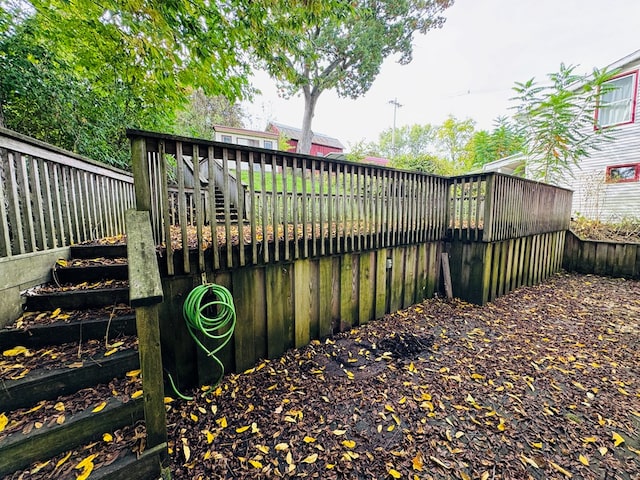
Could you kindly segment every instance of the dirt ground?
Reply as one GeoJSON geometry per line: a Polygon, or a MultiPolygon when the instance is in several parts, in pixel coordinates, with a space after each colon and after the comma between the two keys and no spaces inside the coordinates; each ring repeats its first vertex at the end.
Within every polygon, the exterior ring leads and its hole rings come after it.
{"type": "Polygon", "coordinates": [[[196,400],[168,402],[172,472],[176,479],[263,478],[374,479],[396,478],[415,479],[640,479],[640,282],[583,275],[559,274],[541,286],[522,288],[484,307],[435,299],[396,313],[351,331],[285,354],[282,358],[263,362],[244,374],[227,376],[217,388],[195,392],[196,400]]]}

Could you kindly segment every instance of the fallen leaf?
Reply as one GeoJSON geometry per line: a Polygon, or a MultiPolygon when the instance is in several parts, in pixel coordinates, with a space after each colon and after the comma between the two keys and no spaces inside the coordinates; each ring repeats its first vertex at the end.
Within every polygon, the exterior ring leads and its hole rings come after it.
{"type": "Polygon", "coordinates": [[[352,440],[345,440],[341,442],[343,446],[344,446],[347,448],[354,448],[356,444],[356,442],[352,440]]]}
{"type": "Polygon", "coordinates": [[[616,447],[625,442],[624,438],[620,436],[617,432],[613,432],[612,434],[612,438],[614,441],[614,446],[616,446],[616,447]]]}
{"type": "Polygon", "coordinates": [[[134,399],[141,397],[143,395],[143,391],[142,390],[138,390],[133,393],[132,392],[131,398],[134,399]]]}
{"type": "Polygon", "coordinates": [[[388,470],[389,476],[390,474],[393,478],[398,479],[402,477],[401,473],[396,470],[392,468],[388,470]]]}
{"type": "Polygon", "coordinates": [[[306,457],[300,462],[310,464],[315,463],[318,458],[318,454],[314,453],[306,457]]]}
{"type": "Polygon", "coordinates": [[[580,453],[579,458],[580,463],[581,463],[586,466],[589,466],[589,459],[585,456],[582,453],[581,455],[580,453]]]}
{"type": "Polygon", "coordinates": [[[307,443],[312,443],[316,441],[316,438],[308,436],[305,436],[303,439],[304,442],[307,443]]]}
{"type": "Polygon", "coordinates": [[[7,418],[6,414],[3,413],[1,414],[0,415],[0,432],[2,432],[5,428],[8,423],[8,416],[7,418]]]}
{"type": "Polygon", "coordinates": [[[22,346],[17,346],[11,349],[3,351],[3,356],[10,357],[18,356],[19,355],[23,354],[27,354],[30,352],[29,351],[26,347],[22,346]]]}
{"type": "Polygon", "coordinates": [[[257,469],[261,469],[263,468],[263,464],[260,461],[256,460],[249,460],[249,462],[253,467],[257,469]]]}
{"type": "Polygon", "coordinates": [[[62,465],[70,458],[73,451],[69,451],[67,454],[56,463],[55,469],[59,468],[62,465]]]}
{"type": "Polygon", "coordinates": [[[97,413],[103,410],[107,404],[107,402],[105,401],[103,401],[95,407],[92,411],[93,413],[97,413]]]}
{"type": "Polygon", "coordinates": [[[559,465],[551,461],[547,462],[557,471],[562,474],[569,478],[572,478],[573,475],[568,471],[559,465]]]}
{"type": "Polygon", "coordinates": [[[237,428],[236,429],[236,433],[242,433],[246,431],[250,428],[250,424],[249,426],[245,426],[237,428]]]}
{"type": "Polygon", "coordinates": [[[113,436],[109,433],[104,433],[103,436],[103,441],[108,442],[114,441],[113,440],[113,436]]]}

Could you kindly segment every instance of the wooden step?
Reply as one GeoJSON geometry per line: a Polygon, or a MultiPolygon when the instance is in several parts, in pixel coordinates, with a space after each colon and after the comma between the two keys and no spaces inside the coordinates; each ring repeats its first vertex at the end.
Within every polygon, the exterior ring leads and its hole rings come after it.
{"type": "Polygon", "coordinates": [[[123,377],[129,371],[139,368],[139,357],[137,351],[131,350],[116,353],[98,360],[85,360],[83,367],[30,372],[23,378],[16,380],[3,380],[3,387],[0,391],[0,403],[4,412],[33,405],[42,400],[51,400],[63,395],[73,393],[81,389],[99,384],[106,383],[115,378],[123,377]]]}
{"type": "Polygon", "coordinates": [[[109,338],[115,338],[122,335],[136,335],[135,314],[115,316],[111,320],[106,317],[68,322],[60,321],[42,325],[31,325],[22,329],[6,329],[0,330],[0,350],[5,350],[16,345],[20,345],[30,348],[37,348],[49,345],[56,345],[83,340],[105,338],[108,332],[109,338]]]}
{"type": "Polygon", "coordinates": [[[126,244],[118,244],[116,245],[74,245],[70,247],[71,258],[81,258],[88,259],[101,257],[112,258],[127,257],[127,249],[126,244]]]}
{"type": "Polygon", "coordinates": [[[115,399],[109,399],[104,409],[99,412],[94,412],[86,410],[70,417],[61,425],[47,426],[33,430],[27,434],[19,433],[10,436],[0,441],[0,476],[17,471],[37,461],[40,462],[85,443],[100,440],[105,432],[110,432],[127,425],[132,425],[143,418],[143,404],[141,399],[131,400],[125,403],[115,399]]]}
{"type": "Polygon", "coordinates": [[[113,288],[102,288],[78,290],[57,291],[37,293],[27,293],[25,296],[25,309],[33,311],[54,310],[58,308],[65,310],[94,308],[117,304],[118,303],[129,303],[129,288],[119,287],[113,288]]]}
{"type": "Polygon", "coordinates": [[[56,265],[53,272],[54,279],[57,279],[59,283],[73,283],[90,282],[111,279],[118,279],[123,280],[128,278],[128,267],[125,262],[124,264],[99,265],[83,266],[68,266],[64,267],[56,265]]]}

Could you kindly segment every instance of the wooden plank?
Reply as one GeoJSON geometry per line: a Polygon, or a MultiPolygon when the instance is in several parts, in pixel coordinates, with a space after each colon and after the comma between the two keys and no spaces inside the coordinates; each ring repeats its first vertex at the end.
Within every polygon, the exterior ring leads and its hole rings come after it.
{"type": "Polygon", "coordinates": [[[157,262],[157,258],[151,230],[149,211],[142,211],[128,210],[126,214],[127,248],[130,305],[135,308],[141,306],[152,305],[163,301],[163,292],[157,262]]]}
{"type": "MultiPolygon", "coordinates": [[[[310,253],[307,248],[306,255],[310,254],[315,258],[318,254],[318,227],[319,217],[322,208],[321,199],[323,195],[322,190],[322,178],[317,171],[317,161],[312,159],[310,175],[311,179],[310,215],[309,219],[311,231],[311,237],[312,247],[310,253]],[[320,195],[318,196],[317,186],[320,190],[320,195]],[[318,211],[318,206],[319,204],[320,211],[318,211]]],[[[320,162],[321,165],[324,162],[320,162]]]]}
{"type": "Polygon", "coordinates": [[[376,256],[375,252],[365,252],[360,255],[359,270],[359,299],[358,303],[359,307],[359,322],[361,325],[366,323],[374,318],[375,304],[375,264],[376,256]]]}
{"type": "Polygon", "coordinates": [[[482,242],[474,242],[467,245],[470,251],[468,268],[469,272],[469,289],[466,294],[467,299],[472,303],[482,305],[486,302],[484,299],[484,286],[483,282],[486,250],[487,248],[487,244],[482,242]]]}
{"type": "Polygon", "coordinates": [[[310,282],[309,286],[310,290],[309,323],[309,334],[311,339],[316,339],[320,338],[320,315],[321,305],[328,302],[320,296],[320,269],[318,260],[310,260],[310,282]]]}
{"type": "Polygon", "coordinates": [[[414,244],[406,247],[406,254],[404,260],[404,284],[403,303],[402,301],[403,308],[407,308],[415,303],[416,299],[416,272],[418,256],[417,252],[417,248],[414,244]]]}
{"type": "Polygon", "coordinates": [[[250,225],[251,239],[251,263],[255,265],[258,263],[257,235],[257,207],[256,202],[257,200],[255,184],[255,171],[254,152],[248,152],[249,178],[249,208],[248,217],[250,225]]]}
{"type": "MultiPolygon", "coordinates": [[[[308,221],[308,217],[309,207],[313,205],[313,198],[309,198],[306,190],[308,172],[307,167],[307,162],[303,160],[301,169],[302,173],[301,198],[301,222],[303,247],[302,254],[304,258],[309,258],[309,247],[308,230],[309,226],[308,221]]],[[[311,177],[311,184],[315,183],[313,177],[311,177]]]]}
{"type": "Polygon", "coordinates": [[[483,305],[492,300],[492,290],[491,285],[494,245],[491,243],[483,243],[484,248],[483,269],[482,273],[481,300],[480,304],[483,305]]]}
{"type": "Polygon", "coordinates": [[[260,290],[264,288],[264,283],[259,282],[260,278],[256,278],[257,269],[251,268],[241,268],[232,271],[233,293],[238,300],[236,304],[236,312],[237,318],[234,336],[235,366],[237,371],[241,372],[253,366],[259,358],[256,352],[257,337],[255,333],[255,324],[260,323],[264,318],[264,304],[254,301],[265,294],[260,290]]]}
{"type": "Polygon", "coordinates": [[[441,262],[444,281],[445,292],[448,299],[454,298],[453,297],[452,285],[451,276],[449,262],[449,255],[444,251],[441,255],[441,262]]]}
{"type": "Polygon", "coordinates": [[[402,308],[404,280],[404,268],[405,248],[401,247],[396,247],[392,249],[391,285],[390,298],[390,312],[396,312],[402,308]]]}
{"type": "MultiPolygon", "coordinates": [[[[222,161],[223,171],[222,188],[222,192],[224,199],[224,225],[225,237],[226,259],[226,267],[230,269],[234,267],[233,262],[233,249],[231,235],[231,215],[230,192],[230,183],[229,163],[230,161],[228,148],[222,148],[222,155],[223,157],[222,161]]],[[[237,215],[241,215],[239,211],[237,215]]]]}
{"type": "Polygon", "coordinates": [[[493,252],[492,254],[491,277],[491,286],[490,297],[489,301],[493,301],[495,299],[499,296],[499,285],[501,256],[502,250],[500,242],[492,242],[491,244],[493,252]]]}
{"type": "Polygon", "coordinates": [[[388,271],[386,266],[387,262],[387,249],[380,249],[376,251],[375,280],[375,318],[381,318],[386,314],[387,292],[387,273],[388,271]]]}
{"type": "Polygon", "coordinates": [[[428,244],[427,267],[427,298],[433,298],[438,287],[439,281],[440,264],[439,255],[439,244],[436,242],[431,242],[428,244]]]}
{"type": "Polygon", "coordinates": [[[294,280],[294,320],[295,342],[295,347],[300,348],[306,345],[310,342],[311,304],[311,277],[310,260],[306,259],[296,261],[293,272],[294,280]]]}
{"type": "MultiPolygon", "coordinates": [[[[13,255],[10,236],[10,226],[8,218],[8,212],[6,206],[5,181],[4,183],[1,175],[0,177],[0,256],[4,257],[13,255]]],[[[0,149],[0,165],[4,171],[7,168],[6,163],[8,160],[6,149],[0,149]]],[[[43,240],[46,248],[46,236],[43,240]]]]}
{"type": "Polygon", "coordinates": [[[504,293],[507,293],[513,290],[514,287],[512,286],[513,280],[513,272],[514,244],[514,239],[510,239],[506,241],[507,251],[507,257],[506,268],[503,273],[505,281],[505,289],[504,293]]]}
{"type": "MultiPolygon", "coordinates": [[[[280,211],[278,207],[278,201],[279,193],[276,188],[277,182],[277,177],[276,173],[277,169],[277,160],[276,155],[271,155],[272,190],[271,194],[272,198],[272,213],[273,217],[272,221],[274,253],[274,261],[277,262],[280,260],[280,250],[279,246],[280,242],[278,231],[280,227],[280,211]]],[[[269,247],[265,244],[265,250],[269,247]]]]}
{"type": "Polygon", "coordinates": [[[319,296],[320,300],[319,305],[319,338],[323,338],[332,334],[332,315],[331,306],[333,267],[333,261],[331,257],[322,257],[318,260],[319,290],[319,296]]]}
{"type": "MultiPolygon", "coordinates": [[[[16,163],[21,154],[14,152],[8,156],[8,169],[5,173],[7,176],[8,187],[7,189],[8,197],[7,201],[8,207],[10,231],[13,238],[13,249],[15,253],[22,254],[26,253],[25,245],[23,217],[20,205],[20,199],[19,182],[17,172],[16,163]]],[[[58,181],[54,181],[55,193],[58,194],[58,181]]],[[[59,217],[61,229],[63,228],[60,215],[59,217]]],[[[57,169],[55,173],[57,178],[57,169]]],[[[59,206],[59,197],[57,203],[59,206]]]]}
{"type": "MultiPolygon", "coordinates": [[[[182,254],[182,266],[184,273],[190,273],[189,247],[189,241],[187,229],[188,224],[187,217],[187,210],[185,184],[185,164],[183,156],[183,146],[182,142],[176,142],[176,162],[178,189],[178,223],[180,227],[181,234],[182,254]]],[[[227,238],[227,242],[229,242],[229,238],[227,238]]]]}
{"type": "Polygon", "coordinates": [[[266,158],[265,154],[261,154],[260,159],[260,171],[261,189],[262,211],[261,219],[262,231],[262,240],[261,247],[263,254],[263,259],[264,263],[269,263],[269,248],[267,235],[269,223],[275,233],[276,224],[269,215],[268,206],[268,195],[266,189],[266,158]]]}
{"type": "MultiPolygon", "coordinates": [[[[169,207],[168,176],[166,167],[165,146],[164,141],[161,141],[159,145],[159,172],[161,187],[161,208],[163,216],[164,235],[166,252],[165,253],[167,269],[167,273],[170,275],[174,275],[174,264],[173,260],[174,256],[174,250],[171,235],[171,225],[169,207]]],[[[216,238],[212,231],[212,238],[216,238]]],[[[218,242],[213,242],[214,246],[218,242]]]]}
{"type": "Polygon", "coordinates": [[[417,248],[418,252],[417,253],[418,257],[417,259],[416,302],[418,303],[428,298],[428,280],[429,276],[428,255],[429,244],[423,242],[418,244],[417,248]]]}
{"type": "Polygon", "coordinates": [[[285,284],[285,275],[280,265],[268,265],[265,270],[267,309],[267,331],[268,335],[267,346],[268,357],[272,359],[278,357],[283,354],[286,349],[287,341],[285,337],[285,327],[284,323],[285,299],[286,292],[284,292],[285,284]]]}
{"type": "MultiPolygon", "coordinates": [[[[292,160],[292,171],[291,169],[292,177],[292,208],[293,236],[294,248],[293,259],[300,259],[300,253],[298,237],[299,226],[299,216],[300,214],[297,184],[297,171],[299,167],[298,160],[295,156],[292,160]]],[[[303,177],[303,184],[305,180],[303,177]]]]}
{"type": "MultiPolygon", "coordinates": [[[[37,251],[37,246],[35,234],[34,216],[32,208],[32,192],[30,187],[27,166],[27,160],[23,155],[16,154],[17,172],[18,186],[22,196],[24,206],[23,211],[23,222],[25,225],[27,242],[26,247],[29,252],[37,251]]],[[[74,238],[71,225],[70,207],[67,190],[67,177],[61,187],[65,192],[66,208],[69,232],[70,243],[74,243],[74,238]]]]}
{"type": "MultiPolygon", "coordinates": [[[[204,217],[204,213],[201,198],[200,161],[199,145],[194,144],[192,147],[192,158],[194,181],[194,202],[196,222],[197,251],[198,257],[198,264],[199,272],[205,272],[204,249],[203,239],[204,217]]],[[[239,234],[240,239],[242,239],[243,235],[239,234]]]]}
{"type": "MultiPolygon", "coordinates": [[[[32,186],[32,200],[35,210],[36,236],[37,245],[43,250],[47,250],[47,234],[45,230],[44,210],[44,206],[40,181],[39,171],[41,164],[37,159],[32,159],[30,174],[30,182],[32,186]]],[[[5,218],[6,212],[4,212],[4,197],[2,192],[3,187],[0,181],[0,217],[5,218]]],[[[74,194],[74,209],[79,208],[78,196],[74,194]]],[[[77,233],[78,238],[86,239],[80,236],[79,227],[77,233]]],[[[0,237],[2,233],[2,224],[0,224],[0,237]]],[[[79,225],[78,219],[76,214],[76,224],[79,225]]],[[[0,246],[0,255],[2,255],[2,247],[0,246]]],[[[0,245],[2,244],[2,238],[0,238],[0,245]]]]}
{"type": "MultiPolygon", "coordinates": [[[[288,204],[287,180],[288,176],[287,172],[288,168],[288,157],[282,157],[282,184],[283,192],[282,197],[283,201],[282,210],[282,217],[284,237],[284,260],[291,260],[290,249],[290,245],[288,233],[291,220],[289,213],[288,204]]],[[[295,180],[291,183],[295,183],[295,180]]]]}
{"type": "Polygon", "coordinates": [[[354,255],[349,253],[344,253],[341,257],[340,280],[340,331],[347,331],[357,324],[357,315],[354,315],[354,304],[357,313],[357,301],[353,294],[354,290],[354,271],[353,269],[354,255]]]}

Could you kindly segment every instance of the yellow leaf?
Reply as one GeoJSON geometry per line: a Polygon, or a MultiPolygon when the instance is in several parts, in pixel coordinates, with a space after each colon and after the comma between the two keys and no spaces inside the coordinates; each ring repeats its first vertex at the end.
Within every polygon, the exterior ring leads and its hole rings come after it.
{"type": "Polygon", "coordinates": [[[570,478],[572,478],[572,474],[568,471],[557,464],[551,461],[549,461],[549,465],[553,467],[554,469],[563,474],[567,477],[570,478]]]}
{"type": "Polygon", "coordinates": [[[52,319],[56,317],[61,313],[61,309],[59,307],[52,312],[51,317],[52,319]]]}
{"type": "Polygon", "coordinates": [[[113,348],[104,353],[104,357],[109,356],[117,352],[118,350],[117,348],[113,348]]]}
{"type": "Polygon", "coordinates": [[[603,456],[608,452],[608,448],[603,446],[598,448],[599,453],[603,456]]]}
{"type": "Polygon", "coordinates": [[[401,473],[396,470],[392,468],[388,472],[393,478],[398,479],[402,477],[401,473]]]}
{"type": "Polygon", "coordinates": [[[589,436],[591,437],[586,437],[582,438],[582,441],[587,444],[590,443],[595,443],[598,439],[598,438],[594,436],[589,436]]]}
{"type": "Polygon", "coordinates": [[[140,375],[141,371],[141,369],[136,369],[138,370],[133,370],[126,373],[126,376],[129,377],[136,377],[140,375]]]}
{"type": "Polygon", "coordinates": [[[3,413],[1,414],[0,415],[0,432],[2,432],[5,428],[9,421],[7,416],[3,413]]]}
{"type": "Polygon", "coordinates": [[[343,435],[346,433],[346,430],[343,430],[337,429],[332,431],[333,434],[338,436],[343,435]]]}
{"type": "Polygon", "coordinates": [[[104,433],[102,439],[103,437],[103,441],[108,442],[114,441],[113,440],[113,436],[109,433],[104,433]]]}
{"type": "Polygon", "coordinates": [[[185,444],[183,444],[183,451],[185,459],[185,462],[188,462],[190,458],[191,454],[191,452],[189,446],[185,444]]]}
{"type": "Polygon", "coordinates": [[[242,433],[246,431],[251,427],[249,426],[244,426],[242,427],[236,428],[236,433],[242,433]]]}
{"type": "Polygon", "coordinates": [[[63,402],[58,402],[54,405],[54,409],[57,411],[61,412],[65,410],[65,407],[63,402]]]}
{"type": "Polygon", "coordinates": [[[289,447],[288,443],[286,443],[282,442],[284,443],[279,443],[275,446],[275,450],[278,451],[284,451],[289,449],[289,447]]]}
{"type": "Polygon", "coordinates": [[[57,419],[56,417],[56,422],[58,425],[62,425],[65,421],[65,415],[61,414],[62,415],[58,415],[57,419]]]}
{"type": "Polygon", "coordinates": [[[221,418],[216,420],[216,423],[222,428],[226,428],[228,424],[227,423],[226,417],[221,417],[221,418]]]}
{"type": "Polygon", "coordinates": [[[423,463],[422,456],[419,452],[412,460],[412,466],[414,470],[418,471],[422,471],[423,469],[423,463]]]}
{"type": "Polygon", "coordinates": [[[318,458],[318,454],[314,453],[306,457],[300,462],[310,464],[315,463],[318,458]]]}
{"type": "Polygon", "coordinates": [[[293,465],[293,459],[291,451],[289,451],[286,456],[285,459],[288,465],[293,465]]]}
{"type": "Polygon", "coordinates": [[[271,449],[267,446],[261,445],[257,445],[256,448],[257,449],[262,453],[264,454],[268,454],[270,450],[271,449]]]}
{"type": "Polygon", "coordinates": [[[316,438],[308,436],[305,436],[303,440],[306,443],[312,443],[316,441],[316,438]]]}
{"type": "Polygon", "coordinates": [[[543,446],[542,442],[535,442],[531,443],[532,446],[538,449],[542,449],[543,447],[543,446]]]}
{"type": "Polygon", "coordinates": [[[486,471],[481,475],[480,480],[488,480],[490,475],[488,471],[486,471]]]}
{"type": "Polygon", "coordinates": [[[84,469],[91,464],[91,468],[93,468],[93,460],[96,458],[97,454],[93,454],[85,458],[76,465],[75,469],[84,469]]]}
{"type": "Polygon", "coordinates": [[[433,456],[430,456],[429,459],[440,466],[446,469],[450,469],[451,467],[442,461],[437,458],[433,456]]]}
{"type": "Polygon", "coordinates": [[[459,475],[462,480],[471,480],[471,477],[466,473],[460,470],[459,475]]]}
{"type": "Polygon", "coordinates": [[[213,441],[215,437],[215,435],[211,432],[209,430],[205,430],[203,433],[205,434],[207,442],[207,444],[211,444],[213,441]]]}
{"type": "Polygon", "coordinates": [[[614,446],[619,446],[620,444],[625,442],[624,438],[621,437],[618,433],[614,432],[613,431],[612,438],[614,441],[614,446]]]}
{"type": "Polygon", "coordinates": [[[143,395],[143,391],[142,390],[138,390],[132,394],[131,397],[133,399],[139,398],[139,397],[143,395]]]}
{"type": "Polygon", "coordinates": [[[500,418],[500,421],[497,427],[499,431],[504,431],[505,429],[504,419],[502,418],[500,418]]]}
{"type": "Polygon", "coordinates": [[[262,463],[260,461],[256,460],[249,460],[249,462],[254,468],[258,469],[262,469],[263,467],[262,463]]]}
{"type": "Polygon", "coordinates": [[[197,422],[198,420],[198,416],[193,413],[190,413],[190,417],[192,421],[197,422]]]}
{"type": "Polygon", "coordinates": [[[93,470],[94,464],[91,462],[86,465],[83,470],[76,478],[76,480],[86,480],[89,476],[93,470]]]}
{"type": "Polygon", "coordinates": [[[384,408],[386,408],[384,409],[390,412],[395,412],[395,410],[392,406],[387,404],[384,408]]]}
{"type": "Polygon", "coordinates": [[[520,457],[521,460],[525,463],[535,468],[540,468],[536,461],[521,454],[520,457]]]}
{"type": "Polygon", "coordinates": [[[588,466],[589,466],[589,459],[585,456],[582,454],[579,455],[579,460],[583,465],[588,466]]]}
{"type": "Polygon", "coordinates": [[[164,403],[167,404],[168,404],[174,401],[175,400],[171,397],[164,397],[164,403]]]}
{"type": "Polygon", "coordinates": [[[93,413],[97,413],[103,410],[107,404],[107,402],[105,401],[103,401],[95,407],[92,411],[93,413]]]}
{"type": "Polygon", "coordinates": [[[56,463],[55,469],[59,468],[62,465],[68,460],[73,452],[74,451],[71,451],[56,463]]]}
{"type": "Polygon", "coordinates": [[[3,352],[3,356],[10,357],[18,356],[19,355],[23,354],[27,354],[30,352],[29,351],[26,347],[22,346],[17,346],[12,349],[6,350],[3,352]]]}
{"type": "Polygon", "coordinates": [[[343,446],[344,446],[347,448],[354,448],[356,444],[356,442],[352,440],[345,440],[341,442],[343,446]]]}

